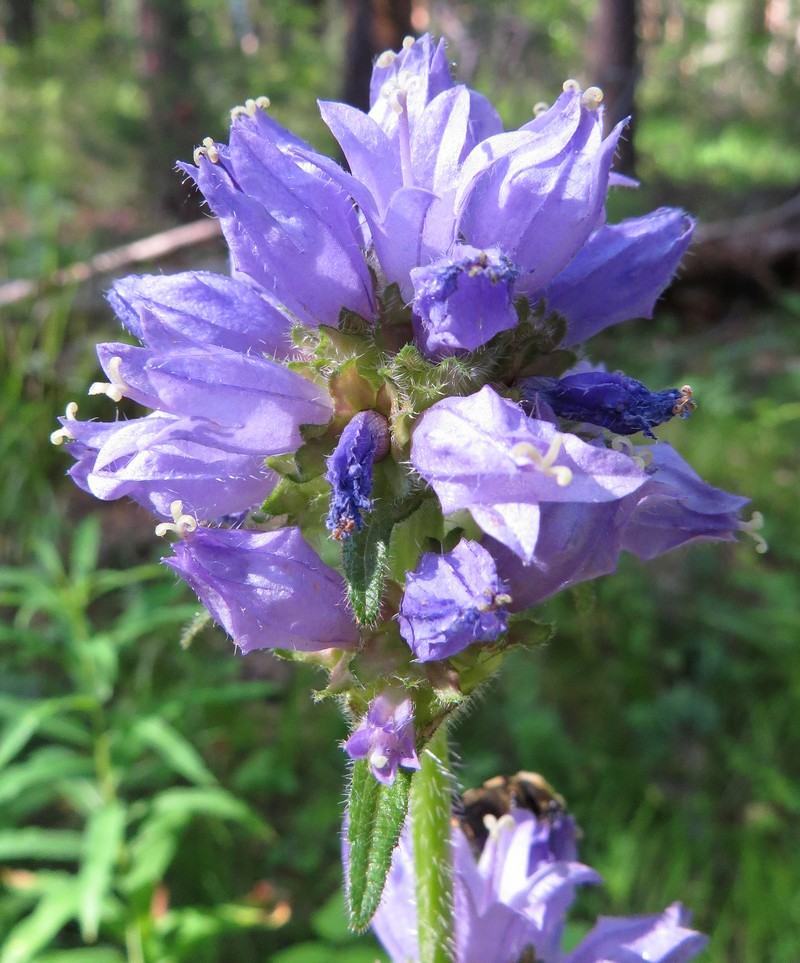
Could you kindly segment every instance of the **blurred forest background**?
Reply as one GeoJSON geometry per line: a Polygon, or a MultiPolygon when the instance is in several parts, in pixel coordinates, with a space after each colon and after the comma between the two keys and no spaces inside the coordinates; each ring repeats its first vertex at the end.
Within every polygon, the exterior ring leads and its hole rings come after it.
{"type": "Polygon", "coordinates": [[[605,888],[581,894],[568,938],[574,941],[596,915],[654,912],[681,898],[713,941],[703,959],[717,963],[796,963],[800,956],[800,576],[800,430],[800,5],[797,0],[576,0],[394,0],[5,0],[0,67],[0,558],[0,963],[258,963],[367,963],[380,956],[375,943],[348,935],[338,893],[345,727],[334,706],[313,704],[308,692],[319,680],[262,652],[240,659],[218,630],[187,631],[198,605],[161,566],[151,518],[133,504],[94,502],[63,477],[70,460],[47,440],[67,402],[81,398],[81,417],[109,417],[108,400],[84,396],[97,374],[93,343],[121,336],[101,294],[116,273],[225,267],[225,252],[214,227],[171,168],[207,135],[225,140],[229,107],[266,92],[275,118],[323,149],[334,149],[316,110],[315,98],[362,97],[372,55],[412,29],[445,35],[460,78],[493,98],[509,127],[527,121],[534,102],[554,100],[566,76],[606,86],[612,111],[636,102],[635,153],[626,154],[643,186],[612,197],[612,220],[664,204],[683,205],[702,219],[698,242],[654,321],[629,322],[594,339],[592,354],[657,388],[691,382],[700,404],[691,421],[659,428],[712,484],[749,495],[765,516],[770,553],[756,556],[753,544],[693,547],[646,566],[625,558],[618,574],[553,599],[542,611],[558,632],[534,657],[515,658],[455,734],[463,786],[522,768],[539,770],[565,795],[585,833],[582,856],[605,876],[605,888]]]}

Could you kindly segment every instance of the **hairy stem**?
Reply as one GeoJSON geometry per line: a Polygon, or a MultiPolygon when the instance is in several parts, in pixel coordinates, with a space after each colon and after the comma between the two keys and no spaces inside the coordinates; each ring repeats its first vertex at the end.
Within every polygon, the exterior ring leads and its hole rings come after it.
{"type": "Polygon", "coordinates": [[[446,726],[442,724],[421,755],[421,769],[415,774],[412,784],[411,804],[420,963],[449,963],[453,958],[453,941],[452,866],[450,838],[451,800],[451,782],[449,770],[446,726]]]}

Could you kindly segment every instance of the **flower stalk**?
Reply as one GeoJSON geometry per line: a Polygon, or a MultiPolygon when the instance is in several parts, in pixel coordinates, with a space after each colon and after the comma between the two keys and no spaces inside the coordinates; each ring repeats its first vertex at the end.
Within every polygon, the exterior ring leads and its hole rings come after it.
{"type": "Polygon", "coordinates": [[[441,725],[420,756],[421,768],[415,775],[412,783],[411,804],[419,950],[419,963],[449,963],[453,958],[454,933],[452,863],[450,836],[451,801],[452,791],[449,767],[446,725],[441,725]]]}

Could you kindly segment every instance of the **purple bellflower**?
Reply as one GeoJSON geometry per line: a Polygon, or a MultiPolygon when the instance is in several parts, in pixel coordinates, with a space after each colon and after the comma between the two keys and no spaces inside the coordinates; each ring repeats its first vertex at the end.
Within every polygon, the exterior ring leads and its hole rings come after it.
{"type": "MultiPolygon", "coordinates": [[[[576,885],[602,882],[598,873],[576,860],[575,827],[571,817],[561,814],[540,819],[524,809],[496,818],[487,816],[489,835],[477,862],[464,832],[456,825],[452,830],[454,873],[455,928],[453,958],[457,963],[517,963],[527,950],[540,963],[607,963],[613,959],[630,963],[686,963],[702,952],[708,938],[689,928],[690,914],[678,902],[653,916],[601,917],[584,939],[571,952],[561,949],[566,915],[575,897],[576,885]]],[[[372,925],[393,963],[412,963],[418,959],[415,881],[411,835],[407,824],[395,853],[380,906],[372,925]]]]}
{"type": "Polygon", "coordinates": [[[631,501],[632,508],[622,528],[622,548],[643,559],[651,559],[682,545],[697,541],[732,541],[740,531],[747,531],[755,538],[757,551],[766,551],[766,545],[756,532],[757,524],[745,523],[738,516],[749,500],[714,487],[703,481],[669,444],[660,444],[633,450],[649,456],[650,479],[631,501]]]}
{"type": "Polygon", "coordinates": [[[536,398],[545,402],[556,415],[567,420],[598,425],[618,434],[629,435],[642,431],[647,437],[655,439],[652,429],[675,416],[688,418],[695,406],[690,386],[653,392],[640,382],[619,372],[588,371],[559,378],[531,378],[522,383],[523,397],[530,403],[536,398]]]}
{"type": "MultiPolygon", "coordinates": [[[[247,530],[193,528],[179,533],[185,537],[174,546],[175,555],[164,562],[189,583],[217,622],[222,625],[243,653],[262,648],[276,648],[305,651],[318,651],[332,647],[347,649],[357,644],[358,633],[343,603],[343,582],[338,573],[323,564],[296,527],[270,532],[259,532],[247,530]]],[[[174,525],[183,525],[179,515],[174,525]]]]}
{"type": "Polygon", "coordinates": [[[525,562],[530,562],[535,551],[543,502],[596,503],[618,501],[641,486],[648,477],[632,459],[611,450],[587,444],[574,435],[560,433],[552,424],[527,417],[518,405],[501,397],[488,385],[468,398],[447,398],[429,409],[414,435],[411,453],[412,464],[437,494],[445,513],[468,509],[483,531],[515,552],[525,562]]]}
{"type": "Polygon", "coordinates": [[[399,611],[400,632],[419,661],[441,660],[456,654],[473,643],[493,641],[506,631],[508,622],[507,606],[512,602],[506,585],[498,578],[494,560],[489,552],[476,542],[462,540],[451,552],[444,555],[424,554],[414,573],[407,573],[405,590],[399,611]]]}
{"type": "Polygon", "coordinates": [[[415,736],[413,720],[413,703],[409,698],[398,700],[389,693],[383,693],[372,700],[361,723],[344,744],[345,750],[352,759],[367,758],[375,778],[385,785],[393,785],[398,766],[419,770],[420,765],[415,746],[415,736]]]}
{"type": "Polygon", "coordinates": [[[605,223],[607,193],[622,182],[610,169],[623,124],[604,137],[601,92],[567,81],[551,106],[517,129],[506,131],[489,101],[452,78],[444,45],[424,36],[376,59],[369,112],[324,101],[320,111],[347,159],[348,171],[276,123],[263,97],[233,109],[227,144],[206,138],[183,169],[219,219],[231,255],[231,277],[193,270],[170,276],[132,276],[116,282],[107,297],[125,329],[139,344],[105,343],[97,351],[106,378],[89,391],[124,406],[111,422],[78,421],[72,404],[52,437],[74,457],[73,480],[103,500],[128,496],[149,509],[176,545],[168,564],[188,582],[243,652],[259,647],[320,654],[317,660],[336,674],[331,684],[356,716],[386,690],[406,690],[419,731],[436,732],[443,708],[433,694],[434,662],[458,655],[448,669],[457,699],[467,699],[464,664],[475,668],[482,644],[500,640],[510,613],[614,567],[621,549],[649,557],[690,540],[734,537],[743,500],[705,485],[668,448],[653,445],[650,465],[634,450],[619,451],[600,427],[622,434],[645,431],[693,406],[687,389],[652,393],[626,375],[578,374],[563,377],[566,349],[607,326],[651,312],[689,242],[693,224],[682,212],[665,209],[617,225],[605,223]],[[445,553],[457,528],[465,539],[445,553]]]}
{"type": "Polygon", "coordinates": [[[425,267],[414,268],[410,272],[415,291],[414,314],[417,341],[427,357],[440,358],[461,350],[473,350],[488,342],[496,333],[516,326],[517,318],[513,298],[514,284],[520,272],[505,255],[495,248],[482,251],[466,245],[455,245],[453,255],[425,267]]]}
{"type": "Polygon", "coordinates": [[[578,344],[608,327],[633,317],[651,317],[659,294],[668,285],[689,245],[694,227],[693,220],[677,209],[661,208],[644,217],[630,219],[614,225],[603,224],[592,234],[576,257],[546,287],[544,297],[548,309],[562,315],[568,322],[563,344],[568,346],[578,344]]]}

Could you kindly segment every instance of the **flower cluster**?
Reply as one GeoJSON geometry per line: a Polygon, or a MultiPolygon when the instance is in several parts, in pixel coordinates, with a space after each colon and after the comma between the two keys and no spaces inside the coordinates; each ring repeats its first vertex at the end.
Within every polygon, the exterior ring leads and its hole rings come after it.
{"type": "MultiPolygon", "coordinates": [[[[572,951],[562,950],[566,914],[575,898],[576,886],[603,881],[593,869],[577,861],[574,819],[561,813],[538,817],[521,808],[499,817],[486,816],[488,836],[477,859],[464,831],[455,823],[450,837],[453,852],[455,928],[451,958],[458,963],[515,963],[534,959],[540,963],[605,963],[613,960],[628,963],[686,963],[699,954],[708,942],[705,936],[689,928],[690,913],[677,902],[658,915],[601,918],[572,951]]],[[[413,845],[408,825],[404,830],[387,878],[383,899],[372,925],[393,963],[411,963],[419,959],[413,845]]]]}
{"type": "Polygon", "coordinates": [[[692,220],[669,208],[610,225],[604,217],[608,190],[626,182],[610,170],[622,124],[604,138],[600,91],[568,81],[554,103],[516,130],[506,131],[487,99],[453,80],[442,45],[425,36],[377,59],[368,114],[341,103],[321,103],[321,114],[346,155],[349,171],[314,150],[271,118],[265,97],[233,110],[228,144],[206,139],[184,169],[218,218],[231,253],[231,277],[201,272],[124,278],[113,286],[108,300],[135,344],[100,344],[98,354],[106,378],[89,392],[142,405],[149,413],[106,423],[79,420],[73,403],[52,437],[72,454],[74,482],[101,499],[132,498],[153,512],[175,549],[166,563],[186,581],[243,652],[266,647],[331,669],[330,691],[342,697],[357,730],[346,746],[352,757],[369,756],[377,777],[391,783],[399,766],[414,766],[421,740],[492,671],[532,606],[568,586],[613,570],[622,550],[647,558],[699,539],[730,540],[738,533],[744,500],[709,486],[664,442],[638,446],[625,437],[639,431],[652,441],[656,425],[693,410],[689,386],[652,392],[633,378],[591,368],[580,345],[588,336],[628,318],[649,315],[691,240],[692,220]]]}

